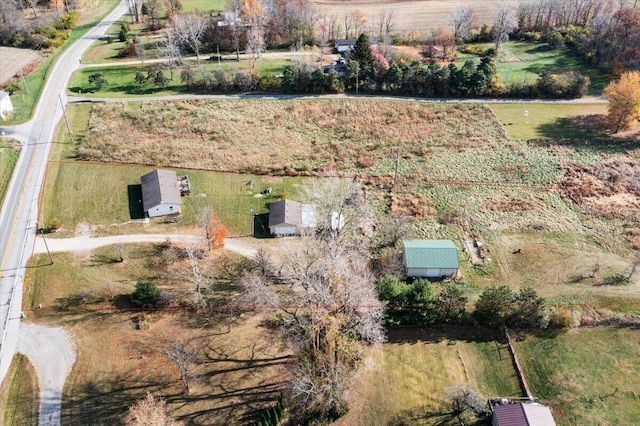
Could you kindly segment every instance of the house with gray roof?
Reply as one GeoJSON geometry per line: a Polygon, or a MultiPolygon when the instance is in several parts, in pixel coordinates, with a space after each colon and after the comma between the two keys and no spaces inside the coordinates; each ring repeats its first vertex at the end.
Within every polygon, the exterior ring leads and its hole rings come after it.
{"type": "Polygon", "coordinates": [[[278,236],[288,236],[299,235],[312,230],[317,227],[313,205],[304,204],[291,200],[280,200],[269,205],[269,231],[271,235],[278,236]]]}
{"type": "Polygon", "coordinates": [[[552,414],[550,408],[537,402],[515,402],[517,403],[497,404],[492,407],[493,411],[492,426],[555,426],[556,424],[552,414]]]}
{"type": "Polygon", "coordinates": [[[458,275],[459,263],[458,250],[452,240],[403,240],[403,259],[407,277],[416,278],[438,278],[447,277],[452,278],[458,275]]]}
{"type": "Polygon", "coordinates": [[[142,195],[143,208],[145,215],[149,218],[168,215],[179,214],[181,210],[181,189],[180,182],[175,171],[157,169],[141,177],[142,195]]]}

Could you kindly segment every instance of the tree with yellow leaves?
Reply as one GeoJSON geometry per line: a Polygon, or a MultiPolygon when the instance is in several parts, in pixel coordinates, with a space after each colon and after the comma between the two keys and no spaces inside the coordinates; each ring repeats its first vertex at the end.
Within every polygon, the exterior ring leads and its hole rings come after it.
{"type": "Polygon", "coordinates": [[[622,74],[619,80],[611,82],[604,90],[604,95],[609,101],[607,120],[608,125],[613,129],[615,133],[622,130],[628,130],[631,126],[634,120],[640,120],[640,71],[630,71],[622,74]]]}

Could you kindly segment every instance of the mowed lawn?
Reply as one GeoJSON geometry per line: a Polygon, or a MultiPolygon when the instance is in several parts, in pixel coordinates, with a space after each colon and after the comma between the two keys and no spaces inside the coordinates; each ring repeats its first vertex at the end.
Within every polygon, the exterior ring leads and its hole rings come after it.
{"type": "Polygon", "coordinates": [[[338,421],[337,425],[377,425],[388,424],[438,425],[456,424],[446,397],[447,390],[459,386],[469,386],[477,390],[481,397],[522,397],[522,392],[506,344],[494,340],[486,335],[487,331],[472,328],[467,330],[453,327],[429,329],[390,329],[389,342],[369,352],[370,356],[349,392],[350,410],[346,416],[338,421]]]}
{"type": "MultiPolygon", "coordinates": [[[[138,97],[146,95],[152,95],[159,96],[184,93],[188,93],[188,88],[180,79],[180,68],[175,68],[172,81],[169,70],[164,70],[163,72],[168,81],[165,87],[156,86],[151,82],[147,82],[141,85],[135,81],[135,71],[141,71],[145,77],[153,64],[143,65],[140,61],[138,65],[131,65],[85,68],[74,72],[70,80],[69,89],[74,95],[83,95],[109,98],[130,97],[138,97]],[[88,83],[89,76],[95,73],[101,73],[107,82],[103,87],[99,88],[88,83]]],[[[292,59],[262,57],[256,61],[255,68],[251,69],[251,60],[242,58],[239,62],[225,60],[220,63],[208,60],[208,55],[201,55],[205,72],[212,73],[221,69],[233,75],[241,71],[259,76],[266,75],[282,75],[284,67],[292,63],[292,59]]],[[[195,61],[190,61],[195,75],[200,77],[200,71],[195,61]]],[[[134,57],[127,60],[131,61],[139,61],[134,57]]]]}
{"type": "MultiPolygon", "coordinates": [[[[4,138],[0,138],[0,205],[1,205],[10,182],[13,171],[14,168],[19,156],[19,148],[15,150],[13,141],[4,138]]],[[[16,148],[19,146],[17,142],[15,143],[16,148]]]]}
{"type": "Polygon", "coordinates": [[[25,355],[17,353],[14,357],[0,389],[0,424],[7,425],[22,425],[26,426],[38,424],[39,395],[38,382],[38,378],[34,367],[25,355]]]}
{"type": "MultiPolygon", "coordinates": [[[[153,167],[110,164],[71,162],[60,163],[52,162],[49,166],[43,196],[43,210],[40,215],[40,222],[46,227],[54,219],[59,220],[64,231],[63,235],[73,232],[78,224],[87,223],[94,225],[124,225],[133,219],[141,219],[140,177],[154,169],[153,167]]],[[[229,231],[229,236],[242,236],[251,235],[251,210],[258,214],[268,212],[268,203],[293,194],[302,182],[302,178],[289,177],[275,178],[261,176],[177,169],[178,176],[187,175],[191,183],[192,194],[182,198],[181,214],[177,223],[154,222],[155,226],[143,227],[137,224],[125,229],[121,226],[102,227],[99,233],[147,232],[180,233],[179,228],[197,226],[204,208],[210,206],[229,231]],[[267,187],[272,188],[272,193],[263,197],[259,193],[267,187]],[[253,181],[253,190],[248,184],[253,181]]]]}
{"type": "Polygon", "coordinates": [[[585,104],[569,104],[561,103],[557,104],[545,103],[517,103],[495,104],[489,106],[496,114],[510,138],[522,140],[541,139],[585,139],[592,138],[595,134],[579,124],[586,122],[592,125],[597,125],[598,119],[607,114],[607,105],[603,103],[585,104]]]}
{"type": "Polygon", "coordinates": [[[563,334],[539,337],[527,336],[524,340],[514,343],[531,389],[535,396],[551,405],[558,425],[598,425],[609,426],[637,424],[640,417],[640,404],[638,398],[640,391],[640,330],[623,328],[581,328],[567,331],[563,334]]]}
{"type": "MultiPolygon", "coordinates": [[[[502,77],[502,81],[507,84],[519,82],[528,83],[534,83],[542,72],[559,73],[570,71],[576,71],[590,78],[590,83],[588,91],[589,95],[601,95],[608,78],[572,52],[569,46],[553,50],[545,43],[540,43],[521,41],[510,41],[502,44],[495,61],[496,71],[502,77]]],[[[479,61],[477,57],[461,53],[456,63],[461,64],[468,59],[479,61]]],[[[496,47],[494,43],[482,43],[477,45],[486,48],[496,47]]]]}

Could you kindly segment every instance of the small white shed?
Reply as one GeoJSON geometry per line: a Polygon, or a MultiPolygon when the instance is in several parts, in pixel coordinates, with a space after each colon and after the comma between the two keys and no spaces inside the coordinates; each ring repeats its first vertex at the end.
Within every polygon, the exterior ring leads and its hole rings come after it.
{"type": "Polygon", "coordinates": [[[9,93],[5,91],[0,91],[0,119],[6,120],[9,113],[13,112],[13,106],[10,97],[9,93]]]}

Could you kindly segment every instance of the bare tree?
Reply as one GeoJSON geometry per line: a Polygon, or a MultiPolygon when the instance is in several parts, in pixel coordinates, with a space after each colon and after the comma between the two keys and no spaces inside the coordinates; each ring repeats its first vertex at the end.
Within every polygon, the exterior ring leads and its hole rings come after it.
{"type": "Polygon", "coordinates": [[[203,77],[205,76],[205,70],[200,55],[200,51],[202,44],[202,38],[207,27],[207,22],[202,16],[193,14],[178,14],[173,17],[173,29],[176,37],[180,42],[182,44],[187,46],[195,53],[198,65],[203,77]]]}
{"type": "Polygon", "coordinates": [[[242,8],[242,0],[227,0],[225,7],[225,15],[224,24],[230,28],[236,53],[236,60],[239,61],[239,56],[240,32],[242,28],[242,24],[240,16],[242,8]]]}
{"type": "Polygon", "coordinates": [[[162,41],[156,46],[160,57],[166,60],[163,64],[170,72],[170,79],[173,80],[174,76],[174,69],[181,64],[181,55],[179,42],[174,31],[170,29],[162,34],[162,41]]]}
{"type": "Polygon", "coordinates": [[[517,27],[517,21],[514,7],[512,5],[505,3],[501,3],[499,6],[498,12],[495,19],[493,27],[493,38],[496,45],[496,49],[500,48],[502,43],[508,40],[510,33],[517,27]]]}
{"type": "Polygon", "coordinates": [[[190,387],[194,378],[193,369],[196,363],[197,359],[203,348],[201,344],[197,344],[193,341],[189,342],[177,338],[173,338],[165,352],[168,358],[175,364],[178,369],[183,388],[183,395],[190,395],[190,387]]]}
{"type": "Polygon", "coordinates": [[[466,37],[468,37],[471,31],[476,26],[476,21],[475,14],[469,5],[460,5],[454,9],[452,13],[452,20],[454,37],[457,43],[462,43],[466,37]]]}
{"type": "Polygon", "coordinates": [[[126,420],[126,426],[180,426],[184,423],[175,420],[170,416],[164,398],[156,398],[148,391],[145,398],[140,400],[128,410],[130,410],[126,420]]]}
{"type": "Polygon", "coordinates": [[[316,205],[319,227],[324,230],[316,234],[303,237],[299,244],[291,247],[286,261],[278,267],[273,280],[263,274],[248,274],[243,281],[247,293],[251,294],[255,303],[262,306],[277,307],[283,319],[283,331],[290,339],[296,351],[298,362],[292,367],[294,378],[291,382],[291,389],[302,410],[312,409],[324,412],[340,407],[346,383],[356,369],[362,355],[363,344],[375,344],[385,340],[382,325],[382,306],[378,300],[373,277],[360,238],[356,238],[357,231],[369,227],[369,215],[363,214],[365,201],[360,186],[353,182],[334,179],[306,190],[307,199],[325,203],[316,205]],[[343,227],[335,218],[335,212],[346,216],[343,227]],[[274,291],[278,285],[286,285],[286,291],[274,291]]]}
{"type": "Polygon", "coordinates": [[[265,9],[260,0],[243,0],[241,11],[242,22],[246,25],[247,31],[247,52],[251,54],[251,67],[254,68],[256,60],[260,57],[265,45],[264,40],[264,35],[265,9]]]}
{"type": "Polygon", "coordinates": [[[389,39],[394,27],[393,21],[394,17],[394,13],[393,9],[382,9],[379,14],[379,19],[378,26],[379,24],[378,33],[378,37],[381,39],[389,39]]]}

